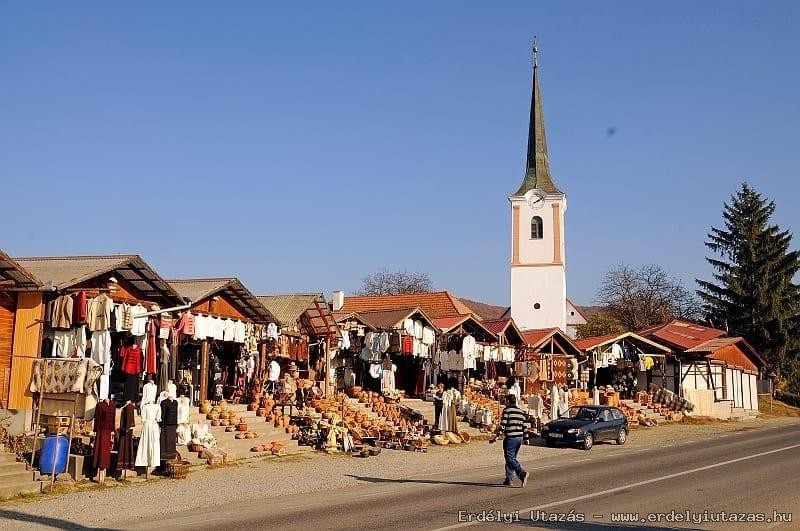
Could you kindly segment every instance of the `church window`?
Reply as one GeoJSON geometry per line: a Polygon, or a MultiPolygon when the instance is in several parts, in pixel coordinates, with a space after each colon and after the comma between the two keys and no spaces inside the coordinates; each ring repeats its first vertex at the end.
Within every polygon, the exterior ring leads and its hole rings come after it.
{"type": "Polygon", "coordinates": [[[537,303],[534,304],[534,309],[538,310],[539,309],[541,308],[541,304],[537,302],[537,303]]]}
{"type": "Polygon", "coordinates": [[[543,239],[543,225],[542,218],[538,216],[534,216],[531,221],[531,239],[543,239]]]}

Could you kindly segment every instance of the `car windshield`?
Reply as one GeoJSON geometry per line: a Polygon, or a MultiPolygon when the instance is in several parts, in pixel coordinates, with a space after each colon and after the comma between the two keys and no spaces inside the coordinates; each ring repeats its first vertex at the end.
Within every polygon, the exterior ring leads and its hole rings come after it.
{"type": "Polygon", "coordinates": [[[572,412],[572,418],[580,420],[586,420],[591,421],[595,420],[596,416],[596,411],[592,409],[588,408],[574,408],[572,412]]]}

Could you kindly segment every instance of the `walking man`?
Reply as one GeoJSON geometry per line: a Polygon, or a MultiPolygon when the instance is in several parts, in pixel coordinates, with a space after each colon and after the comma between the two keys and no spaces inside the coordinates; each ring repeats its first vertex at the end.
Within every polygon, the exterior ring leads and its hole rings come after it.
{"type": "Polygon", "coordinates": [[[507,486],[511,486],[514,474],[520,479],[523,487],[527,484],[528,473],[523,469],[517,459],[517,455],[522,444],[527,418],[525,414],[517,405],[517,397],[511,393],[508,397],[508,402],[502,414],[498,433],[502,432],[504,436],[503,445],[505,464],[505,479],[503,485],[507,486]]]}

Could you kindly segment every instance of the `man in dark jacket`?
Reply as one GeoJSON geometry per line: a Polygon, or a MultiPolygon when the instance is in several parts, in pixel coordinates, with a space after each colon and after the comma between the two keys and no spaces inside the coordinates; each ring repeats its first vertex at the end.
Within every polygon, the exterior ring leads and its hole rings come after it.
{"type": "Polygon", "coordinates": [[[505,479],[503,484],[506,486],[511,486],[514,474],[522,481],[522,488],[527,484],[528,474],[517,460],[517,455],[522,444],[525,428],[528,423],[527,415],[517,406],[516,399],[516,395],[508,395],[508,402],[503,411],[497,434],[501,433],[504,435],[503,446],[505,461],[505,479]]]}

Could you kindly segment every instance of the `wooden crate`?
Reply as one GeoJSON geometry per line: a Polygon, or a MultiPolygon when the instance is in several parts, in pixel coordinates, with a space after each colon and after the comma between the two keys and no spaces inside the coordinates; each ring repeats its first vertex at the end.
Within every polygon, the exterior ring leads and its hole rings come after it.
{"type": "Polygon", "coordinates": [[[70,426],[70,417],[57,416],[48,417],[46,427],[48,434],[64,435],[68,435],[70,426]]]}

